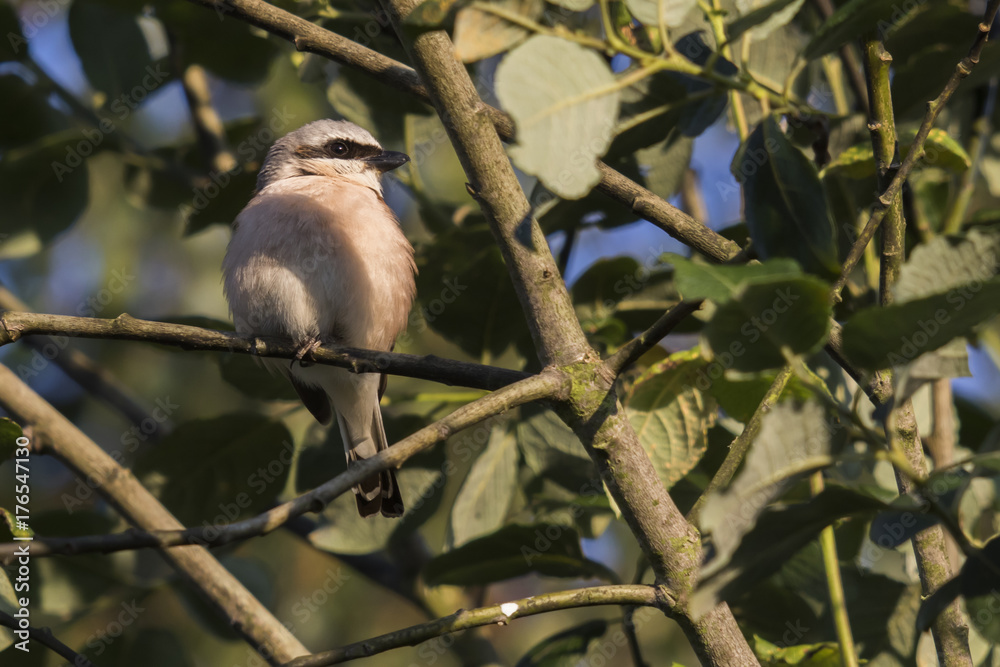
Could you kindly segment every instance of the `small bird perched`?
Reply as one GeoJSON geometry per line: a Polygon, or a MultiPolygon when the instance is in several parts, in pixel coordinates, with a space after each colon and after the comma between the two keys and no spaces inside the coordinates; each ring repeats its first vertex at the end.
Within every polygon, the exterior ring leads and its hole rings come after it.
{"type": "MultiPolygon", "coordinates": [[[[368,131],[347,121],[319,120],[288,134],[272,145],[258,175],[255,196],[236,218],[223,265],[224,289],[238,334],[289,337],[299,346],[299,359],[322,342],[389,352],[406,326],[415,291],[413,250],[383,198],[381,175],[410,161],[404,153],[384,150],[368,131]]],[[[353,373],[343,368],[276,359],[263,359],[265,366],[288,377],[302,401],[317,420],[327,426],[336,416],[349,463],[369,458],[388,446],[379,405],[386,376],[353,373]]],[[[373,475],[354,487],[360,515],[397,517],[403,514],[403,502],[392,470],[373,475]]]]}

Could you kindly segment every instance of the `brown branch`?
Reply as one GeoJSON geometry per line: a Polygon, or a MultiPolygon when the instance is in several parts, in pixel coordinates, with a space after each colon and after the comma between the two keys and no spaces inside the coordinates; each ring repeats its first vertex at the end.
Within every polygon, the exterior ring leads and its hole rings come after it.
{"type": "MultiPolygon", "coordinates": [[[[5,311],[0,314],[0,347],[26,336],[53,334],[75,337],[152,342],[193,350],[221,351],[289,359],[297,358],[298,348],[290,340],[262,337],[244,338],[232,332],[224,332],[177,324],[140,320],[123,313],[114,320],[5,311]]],[[[415,355],[326,345],[307,354],[305,360],[345,368],[356,373],[383,373],[417,378],[454,385],[493,390],[529,377],[529,373],[426,355],[415,355]]]]}
{"type": "Polygon", "coordinates": [[[696,530],[686,521],[663,486],[616,396],[615,379],[586,341],[553,258],[527,202],[497,134],[463,65],[451,56],[454,47],[446,32],[432,29],[413,36],[402,25],[419,0],[383,0],[395,28],[424,83],[452,141],[476,197],[502,250],[543,365],[560,365],[573,382],[568,402],[556,408],[585,446],[661,583],[677,594],[679,601],[675,617],[702,661],[709,665],[752,665],[758,663],[725,603],[696,622],[686,611],[686,597],[693,586],[701,561],[701,544],[696,530]],[[516,231],[527,226],[533,243],[524,243],[525,234],[516,231]]]}
{"type": "MultiPolygon", "coordinates": [[[[190,0],[195,3],[261,28],[294,44],[299,51],[313,53],[364,72],[382,83],[412,95],[426,102],[432,102],[427,90],[414,70],[392,59],[261,0],[190,0]]],[[[741,250],[738,245],[722,236],[607,165],[599,161],[602,178],[596,189],[625,206],[679,240],[718,262],[727,261],[741,250]]],[[[481,101],[478,97],[467,101],[475,106],[476,112],[490,119],[505,142],[514,139],[514,124],[505,113],[481,101]]]]}
{"type": "Polygon", "coordinates": [[[460,610],[448,616],[327,651],[289,662],[282,667],[324,667],[378,654],[389,650],[406,646],[414,646],[428,640],[450,633],[487,625],[507,625],[511,620],[559,610],[606,605],[625,605],[655,607],[668,611],[676,603],[663,588],[649,585],[609,585],[543,594],[501,604],[469,610],[460,610]]]}
{"type": "MultiPolygon", "coordinates": [[[[54,455],[110,503],[133,525],[146,530],[173,530],[184,528],[171,513],[125,469],[65,417],[25,384],[6,366],[0,364],[0,407],[26,425],[33,426],[45,452],[54,455]]],[[[191,581],[207,601],[266,659],[274,665],[310,653],[258,600],[203,547],[188,546],[162,550],[161,554],[178,572],[191,581]]]]}
{"type": "MultiPolygon", "coordinates": [[[[54,636],[49,628],[39,628],[32,626],[28,626],[26,631],[29,638],[48,648],[66,660],[74,667],[95,667],[94,663],[82,655],[77,653],[54,636]]],[[[16,631],[25,631],[19,624],[18,620],[5,611],[0,610],[0,625],[16,631]]],[[[7,648],[7,652],[18,649],[7,648]]]]}
{"type": "Polygon", "coordinates": [[[703,300],[682,301],[671,308],[644,332],[621,347],[605,361],[605,365],[610,372],[616,376],[636,362],[640,357],[654,347],[678,325],[684,319],[701,308],[703,300]]]}
{"type": "MultiPolygon", "coordinates": [[[[549,370],[503,388],[457,409],[446,417],[418,431],[372,457],[351,466],[348,470],[311,491],[249,519],[223,526],[131,531],[117,534],[67,538],[52,538],[36,537],[32,544],[32,558],[58,554],[105,553],[142,548],[163,548],[194,544],[206,547],[215,547],[267,534],[307,512],[320,512],[332,501],[362,480],[379,471],[398,467],[409,458],[446,439],[456,432],[525,403],[538,400],[564,398],[569,388],[568,379],[559,371],[549,370]]],[[[14,554],[17,544],[0,544],[0,561],[8,561],[14,554]]]]}
{"type": "Polygon", "coordinates": [[[859,237],[852,246],[838,279],[835,283],[832,292],[834,300],[839,301],[841,292],[850,274],[861,258],[865,249],[886,216],[912,170],[924,154],[924,144],[936,118],[957,89],[962,80],[967,77],[978,62],[1000,4],[1000,0],[991,0],[978,27],[979,31],[966,57],[959,62],[938,97],[928,103],[927,111],[911,146],[910,150],[890,184],[878,198],[875,209],[859,237]]]}

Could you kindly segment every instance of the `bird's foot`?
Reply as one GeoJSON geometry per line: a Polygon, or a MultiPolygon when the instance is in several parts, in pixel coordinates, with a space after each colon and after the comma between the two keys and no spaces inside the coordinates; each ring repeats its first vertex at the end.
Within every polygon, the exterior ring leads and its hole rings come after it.
{"type": "Polygon", "coordinates": [[[322,341],[318,336],[304,343],[297,349],[294,360],[289,363],[293,364],[296,360],[299,361],[301,366],[306,366],[310,364],[304,359],[321,346],[322,346],[322,341]]]}

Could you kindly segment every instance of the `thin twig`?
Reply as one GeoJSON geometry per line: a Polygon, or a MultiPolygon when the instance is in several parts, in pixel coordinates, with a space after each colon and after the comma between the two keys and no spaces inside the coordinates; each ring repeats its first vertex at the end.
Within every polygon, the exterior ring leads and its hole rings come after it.
{"type": "MultiPolygon", "coordinates": [[[[77,653],[54,636],[49,628],[39,628],[29,625],[26,630],[29,638],[48,648],[69,662],[74,667],[95,667],[94,663],[82,655],[77,653]]],[[[0,610],[0,626],[4,626],[12,630],[25,631],[23,627],[19,625],[19,620],[4,611],[0,610]]],[[[9,654],[11,649],[7,649],[9,654]]]]}
{"type": "MultiPolygon", "coordinates": [[[[0,311],[0,346],[27,336],[54,334],[75,337],[153,342],[193,350],[220,351],[288,359],[299,358],[299,348],[289,340],[264,337],[244,338],[235,333],[211,330],[192,326],[141,320],[123,314],[114,319],[89,318],[21,312],[0,311]]],[[[454,385],[493,390],[530,376],[524,372],[442,358],[431,355],[416,355],[325,345],[306,354],[304,360],[345,368],[356,373],[382,373],[418,378],[454,385]]]]}
{"type": "Polygon", "coordinates": [[[733,441],[723,462],[687,515],[689,521],[697,523],[702,509],[709,496],[725,488],[735,475],[743,461],[750,446],[759,432],[765,416],[780,398],[792,374],[792,365],[786,365],[778,374],[770,387],[739,435],[733,441]]]}
{"type": "Polygon", "coordinates": [[[235,168],[238,163],[236,158],[228,146],[224,126],[212,102],[207,73],[200,65],[190,65],[185,69],[181,80],[190,115],[209,168],[216,173],[226,173],[235,168]]]}
{"type": "MultiPolygon", "coordinates": [[[[161,530],[136,530],[117,534],[67,538],[52,538],[36,537],[32,546],[32,557],[38,557],[58,554],[105,553],[142,548],[161,548],[195,544],[207,547],[215,547],[267,534],[291,520],[308,512],[320,512],[336,498],[364,479],[379,471],[398,467],[409,458],[443,440],[460,430],[528,402],[562,396],[568,389],[568,381],[560,371],[550,370],[503,388],[457,409],[445,418],[420,430],[374,456],[351,466],[348,470],[311,491],[252,518],[222,526],[210,526],[161,530]]],[[[9,560],[18,545],[9,543],[0,545],[0,561],[9,560]]]]}
{"type": "Polygon", "coordinates": [[[838,279],[833,286],[832,294],[836,301],[840,301],[840,294],[850,274],[862,256],[865,248],[871,240],[911,172],[924,153],[924,144],[936,118],[957,89],[962,80],[968,76],[978,61],[989,34],[991,26],[1000,6],[1000,0],[991,0],[978,27],[978,33],[966,57],[959,62],[938,97],[928,103],[928,109],[907,155],[889,186],[878,198],[875,209],[859,237],[852,246],[838,279]]]}
{"type": "Polygon", "coordinates": [[[675,602],[663,587],[644,585],[609,585],[543,594],[505,603],[469,610],[460,610],[451,615],[429,622],[409,627],[287,663],[282,667],[323,667],[373,655],[404,646],[414,646],[430,639],[454,632],[487,625],[506,625],[515,619],[558,610],[605,605],[627,605],[656,607],[669,612],[675,602]]]}
{"type": "Polygon", "coordinates": [[[621,347],[604,362],[607,369],[616,376],[629,367],[644,354],[654,347],[679,324],[688,316],[700,309],[703,300],[681,301],[669,310],[644,332],[621,347]]]}
{"type": "Polygon", "coordinates": [[[967,150],[971,163],[970,167],[962,174],[957,196],[942,227],[943,234],[955,234],[960,231],[972,200],[986,147],[989,143],[992,130],[992,118],[996,104],[999,78],[995,75],[982,90],[982,100],[979,113],[972,125],[972,133],[967,150]]]}
{"type": "MultiPolygon", "coordinates": [[[[852,44],[846,42],[839,51],[850,84],[855,96],[858,110],[864,113],[868,113],[868,99],[866,82],[862,72],[862,65],[856,53],[852,48],[852,44]]],[[[813,0],[825,23],[833,14],[835,9],[831,0],[813,0]]]]}

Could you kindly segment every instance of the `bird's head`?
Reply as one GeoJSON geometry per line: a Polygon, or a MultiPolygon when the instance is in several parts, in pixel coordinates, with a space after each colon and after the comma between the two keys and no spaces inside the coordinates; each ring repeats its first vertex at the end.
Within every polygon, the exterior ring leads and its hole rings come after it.
{"type": "Polygon", "coordinates": [[[381,192],[380,178],[381,174],[405,164],[410,158],[404,153],[384,150],[368,131],[350,122],[325,119],[310,123],[288,134],[276,141],[269,151],[258,176],[257,187],[258,192],[276,181],[301,176],[314,175],[334,177],[349,175],[356,175],[370,181],[370,185],[381,192]]]}

